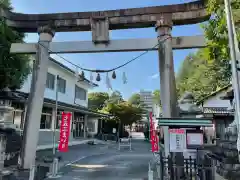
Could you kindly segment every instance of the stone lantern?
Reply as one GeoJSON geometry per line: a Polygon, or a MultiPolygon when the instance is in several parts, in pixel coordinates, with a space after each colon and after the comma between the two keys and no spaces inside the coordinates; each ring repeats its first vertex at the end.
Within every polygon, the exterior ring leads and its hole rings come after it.
{"type": "Polygon", "coordinates": [[[15,100],[20,101],[24,98],[18,96],[17,93],[12,92],[9,88],[5,88],[1,90],[0,91],[0,127],[3,128],[15,128],[14,124],[13,123],[13,116],[14,108],[12,106],[12,101],[15,100]]]}
{"type": "Polygon", "coordinates": [[[181,117],[190,118],[202,117],[203,113],[201,108],[198,107],[195,103],[193,94],[189,92],[186,92],[179,101],[179,113],[181,117]]]}
{"type": "MultiPolygon", "coordinates": [[[[1,174],[4,170],[4,168],[7,163],[12,157],[13,156],[17,156],[18,153],[19,155],[19,147],[18,147],[11,142],[13,138],[13,137],[16,133],[16,127],[13,122],[13,115],[14,109],[12,106],[12,101],[15,100],[20,101],[24,98],[23,97],[19,97],[17,93],[12,92],[9,88],[5,88],[1,90],[0,91],[0,176],[2,175],[1,174]],[[11,148],[14,146],[17,148],[11,148]]],[[[20,140],[18,137],[17,143],[20,144],[20,140]]]]}

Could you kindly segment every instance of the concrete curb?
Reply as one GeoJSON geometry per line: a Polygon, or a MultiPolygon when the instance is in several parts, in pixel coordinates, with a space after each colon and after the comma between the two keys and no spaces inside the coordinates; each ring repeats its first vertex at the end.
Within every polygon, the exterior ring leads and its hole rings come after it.
{"type": "MultiPolygon", "coordinates": [[[[104,144],[102,145],[106,144],[110,144],[106,141],[104,141],[96,139],[87,139],[85,140],[73,141],[69,142],[69,145],[67,146],[73,146],[77,145],[86,144],[90,142],[92,142],[97,145],[98,144],[104,144]]],[[[52,144],[49,144],[45,145],[41,145],[37,147],[37,151],[52,149],[53,147],[53,145],[52,144]]],[[[58,144],[55,144],[56,149],[58,146],[58,144]]]]}

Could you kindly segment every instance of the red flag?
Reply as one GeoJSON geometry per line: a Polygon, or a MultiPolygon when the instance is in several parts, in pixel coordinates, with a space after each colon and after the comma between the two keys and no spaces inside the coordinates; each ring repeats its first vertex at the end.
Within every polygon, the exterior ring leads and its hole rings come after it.
{"type": "Polygon", "coordinates": [[[149,113],[150,123],[150,136],[152,147],[152,152],[158,152],[159,150],[158,139],[156,131],[154,125],[152,116],[152,112],[149,113]]]}
{"type": "Polygon", "coordinates": [[[66,112],[62,112],[62,116],[60,130],[60,140],[59,144],[58,149],[60,152],[66,152],[68,151],[68,147],[70,131],[71,114],[72,113],[66,112]]]}

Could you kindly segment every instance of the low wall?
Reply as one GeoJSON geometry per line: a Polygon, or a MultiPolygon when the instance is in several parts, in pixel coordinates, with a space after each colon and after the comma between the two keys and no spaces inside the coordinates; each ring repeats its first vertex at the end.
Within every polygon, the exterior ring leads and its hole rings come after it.
{"type": "MultiPolygon", "coordinates": [[[[53,136],[53,130],[49,130],[45,129],[47,130],[39,130],[39,133],[38,146],[52,144],[53,136]]],[[[55,134],[56,140],[56,144],[59,140],[59,136],[60,136],[59,130],[56,130],[55,134]]],[[[73,141],[74,140],[72,132],[71,132],[70,136],[69,141],[73,141]]],[[[20,129],[16,130],[21,133],[20,134],[24,133],[21,131],[23,130],[18,130],[20,129]]]]}
{"type": "MultiPolygon", "coordinates": [[[[39,134],[38,145],[43,145],[52,144],[53,134],[54,132],[51,130],[39,130],[39,134]]],[[[56,130],[55,134],[56,140],[57,143],[59,140],[59,130],[56,130]]],[[[72,131],[69,139],[69,141],[74,140],[72,133],[72,131]]]]}

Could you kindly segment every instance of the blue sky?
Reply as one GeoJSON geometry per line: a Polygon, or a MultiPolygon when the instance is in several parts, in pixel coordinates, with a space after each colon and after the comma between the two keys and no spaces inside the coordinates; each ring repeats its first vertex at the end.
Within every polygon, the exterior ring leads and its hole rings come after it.
{"type": "MultiPolygon", "coordinates": [[[[122,0],[118,1],[108,0],[70,0],[66,1],[60,0],[12,0],[12,4],[15,12],[30,13],[45,13],[68,12],[76,12],[127,8],[172,4],[188,2],[192,0],[122,0]]],[[[139,92],[141,89],[150,90],[160,89],[160,83],[158,73],[158,56],[157,52],[149,52],[136,61],[121,69],[116,71],[117,79],[111,81],[112,83],[113,89],[122,92],[123,96],[127,99],[132,93],[139,92]],[[126,72],[128,83],[123,85],[122,79],[122,72],[126,72]]],[[[74,63],[86,68],[110,69],[127,61],[139,55],[142,52],[128,52],[126,53],[106,53],[84,54],[65,54],[61,55],[74,63]]],[[[157,35],[153,27],[151,28],[123,30],[119,30],[111,31],[110,34],[111,39],[149,38],[156,38],[157,35]]],[[[57,33],[52,41],[64,41],[87,40],[91,40],[91,32],[72,32],[70,33],[57,33]]],[[[173,27],[173,36],[182,36],[199,35],[203,33],[199,25],[189,25],[185,26],[173,27]]],[[[191,52],[196,51],[193,49],[191,50],[175,50],[174,55],[175,71],[177,71],[185,57],[191,52]]],[[[98,88],[94,89],[94,91],[108,91],[105,82],[105,74],[102,75],[102,80],[99,84],[98,88]]],[[[32,33],[27,35],[26,40],[28,42],[37,42],[38,38],[38,34],[32,33]]],[[[72,66],[55,56],[52,56],[66,65],[71,67],[72,66]]],[[[85,73],[87,77],[89,77],[89,73],[85,73]]]]}

